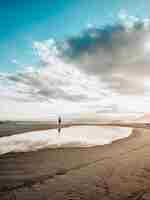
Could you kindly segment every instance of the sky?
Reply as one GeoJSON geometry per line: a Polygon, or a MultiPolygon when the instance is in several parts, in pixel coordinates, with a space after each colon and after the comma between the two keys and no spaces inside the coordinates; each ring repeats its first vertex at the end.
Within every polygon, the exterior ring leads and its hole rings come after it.
{"type": "Polygon", "coordinates": [[[53,114],[68,113],[97,112],[95,113],[138,113],[150,111],[150,85],[149,76],[150,70],[149,66],[150,62],[150,26],[149,13],[150,5],[148,0],[114,0],[110,1],[104,0],[89,0],[32,0],[28,1],[24,0],[0,0],[0,87],[0,119],[5,118],[13,119],[23,117],[47,117],[53,114]]]}

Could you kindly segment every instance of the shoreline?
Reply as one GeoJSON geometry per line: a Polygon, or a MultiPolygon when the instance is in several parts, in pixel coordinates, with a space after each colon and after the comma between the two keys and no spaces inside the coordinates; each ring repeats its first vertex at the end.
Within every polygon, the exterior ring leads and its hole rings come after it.
{"type": "MultiPolygon", "coordinates": [[[[50,121],[50,122],[45,121],[37,122],[33,122],[15,121],[13,122],[4,123],[0,124],[0,137],[2,137],[14,135],[31,132],[32,131],[41,131],[53,129],[58,129],[58,125],[57,121],[55,122],[50,121]]],[[[82,122],[74,121],[66,122],[62,123],[61,128],[77,127],[87,126],[107,127],[111,127],[134,128],[141,128],[150,129],[150,123],[148,122],[129,120],[130,121],[118,120],[107,120],[109,121],[104,121],[88,122],[84,121],[82,122]]]]}
{"type": "MultiPolygon", "coordinates": [[[[129,137],[115,141],[109,144],[87,148],[76,148],[42,149],[34,152],[18,153],[10,153],[0,156],[0,191],[2,195],[2,200],[6,198],[9,194],[10,196],[15,192],[16,198],[24,200],[29,195],[29,200],[36,199],[43,200],[43,198],[55,200],[68,199],[70,194],[73,200],[82,197],[87,200],[93,199],[96,200],[102,199],[110,196],[121,200],[133,193],[137,193],[148,188],[150,181],[143,185],[143,170],[139,178],[139,170],[143,169],[143,162],[146,169],[150,171],[150,164],[149,157],[146,156],[150,149],[150,131],[142,129],[134,129],[133,133],[129,137]],[[109,192],[107,191],[106,186],[108,186],[109,192]],[[42,197],[38,197],[42,194],[42,197]],[[141,158],[143,159],[141,163],[141,158]],[[134,174],[134,176],[129,174],[134,174]]],[[[144,178],[146,182],[148,178],[144,178]]],[[[149,172],[144,171],[145,174],[149,172]]]]}
{"type": "MultiPolygon", "coordinates": [[[[2,156],[8,154],[14,154],[32,152],[41,151],[43,149],[51,150],[60,149],[85,149],[104,146],[105,145],[109,145],[118,141],[118,142],[120,141],[121,142],[122,140],[130,138],[134,133],[133,134],[133,129],[127,130],[126,129],[124,130],[129,132],[128,133],[127,135],[124,135],[124,137],[112,139],[113,140],[108,143],[100,144],[91,144],[85,143],[84,138],[82,144],[80,140],[78,142],[75,138],[71,141],[65,141],[67,142],[63,144],[59,143],[61,144],[58,143],[58,147],[56,144],[53,144],[46,146],[37,147],[37,149],[35,148],[27,150],[21,150],[21,148],[19,152],[19,150],[13,151],[13,150],[9,152],[3,153],[0,154],[0,156],[2,156]],[[74,142],[75,139],[75,144],[74,142]]],[[[110,127],[101,127],[97,126],[94,128],[99,128],[100,133],[101,135],[101,131],[106,128],[106,131],[108,128],[108,134],[110,130],[110,127]]],[[[6,144],[4,139],[4,144],[7,145],[11,145],[10,143],[13,139],[13,136],[8,136],[11,141],[9,142],[9,139],[7,143],[6,144]]],[[[17,141],[17,143],[22,140],[24,140],[24,138],[20,138],[19,140],[15,140],[14,143],[14,145],[17,141]]],[[[37,133],[33,132],[32,131],[33,135],[33,139],[37,133]]],[[[118,128],[117,126],[115,131],[116,132],[121,130],[117,129],[118,128]]],[[[45,137],[45,133],[43,131],[43,137],[45,137]]],[[[37,144],[33,142],[33,146],[37,144]]],[[[22,136],[25,134],[27,134],[28,133],[23,133],[22,136]]],[[[80,131],[82,132],[83,130],[81,129],[80,131]]],[[[18,137],[17,135],[13,135],[16,137],[16,136],[18,137]]],[[[88,126],[85,128],[89,128],[88,126]]],[[[92,133],[93,132],[89,133],[92,134],[92,133]]],[[[63,135],[65,134],[63,133],[62,133],[63,135]]],[[[28,144],[29,143],[25,144],[28,145],[28,144]]],[[[68,130],[71,131],[73,130],[68,130]]],[[[94,131],[96,130],[91,130],[94,131]]],[[[122,134],[121,132],[120,135],[122,134]]],[[[39,142],[41,141],[36,141],[39,142]]],[[[3,141],[2,144],[3,146],[3,141]]],[[[77,131],[79,131],[78,129],[77,131]]],[[[111,132],[110,133],[111,135],[111,132]]],[[[49,133],[48,134],[49,136],[49,133]]],[[[56,134],[57,136],[57,133],[56,134]]],[[[30,134],[29,135],[30,137],[30,134]]],[[[32,140],[32,137],[31,138],[32,140]]]]}

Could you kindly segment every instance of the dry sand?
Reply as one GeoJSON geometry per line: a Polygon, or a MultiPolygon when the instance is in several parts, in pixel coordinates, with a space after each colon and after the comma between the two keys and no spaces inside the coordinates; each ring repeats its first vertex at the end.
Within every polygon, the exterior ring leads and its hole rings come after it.
{"type": "Polygon", "coordinates": [[[70,148],[72,149],[50,149],[40,150],[36,152],[20,153],[8,154],[0,156],[0,200],[49,200],[119,200],[130,199],[139,200],[146,200],[150,199],[150,130],[138,129],[134,129],[133,133],[130,137],[112,143],[112,144],[96,147],[80,149],[70,148]]]}

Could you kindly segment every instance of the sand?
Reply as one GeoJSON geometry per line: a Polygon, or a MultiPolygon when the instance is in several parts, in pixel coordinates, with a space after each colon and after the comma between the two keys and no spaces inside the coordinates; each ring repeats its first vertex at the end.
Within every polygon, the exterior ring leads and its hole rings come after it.
{"type": "Polygon", "coordinates": [[[34,152],[18,153],[5,154],[0,156],[0,200],[12,199],[23,200],[80,200],[78,199],[87,200],[113,200],[136,199],[145,200],[150,199],[150,130],[138,129],[134,129],[132,135],[127,138],[103,146],[88,148],[53,149],[45,149],[34,152]]]}

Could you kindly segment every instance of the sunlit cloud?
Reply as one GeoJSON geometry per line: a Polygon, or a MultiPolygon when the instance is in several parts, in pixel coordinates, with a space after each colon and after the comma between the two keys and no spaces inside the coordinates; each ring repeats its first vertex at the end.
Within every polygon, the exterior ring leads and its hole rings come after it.
{"type": "MultiPolygon", "coordinates": [[[[50,111],[55,113],[62,112],[66,113],[79,112],[87,110],[91,110],[95,112],[143,112],[150,111],[146,108],[150,105],[150,84],[149,80],[150,68],[150,19],[141,20],[133,16],[128,16],[124,10],[119,13],[120,18],[118,23],[113,25],[97,28],[90,26],[78,36],[71,37],[61,42],[51,39],[43,41],[34,41],[32,46],[34,52],[37,57],[38,62],[37,66],[29,66],[14,74],[7,73],[0,73],[0,104],[4,105],[6,101],[10,107],[15,103],[18,105],[25,105],[23,109],[29,107],[36,113],[37,105],[45,105],[50,111]]],[[[2,110],[5,113],[6,108],[2,110]]]]}

